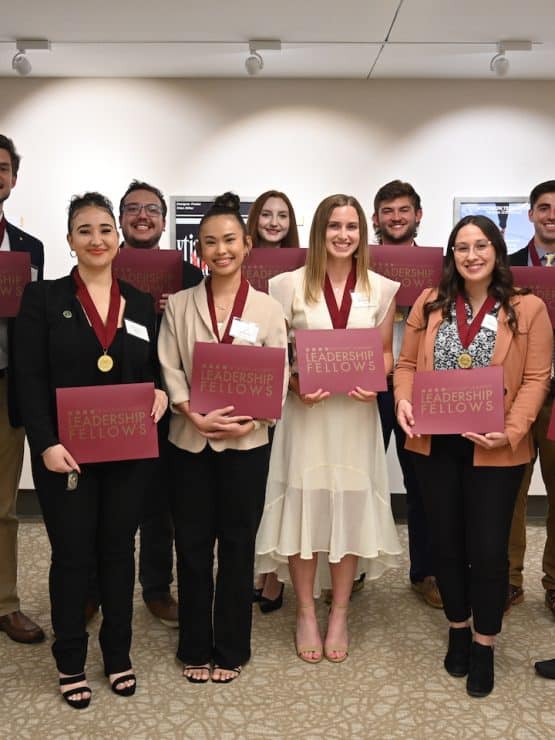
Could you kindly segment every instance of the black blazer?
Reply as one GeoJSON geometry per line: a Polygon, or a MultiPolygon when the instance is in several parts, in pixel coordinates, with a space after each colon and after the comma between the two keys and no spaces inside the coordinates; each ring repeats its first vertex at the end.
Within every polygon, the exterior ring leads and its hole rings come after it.
{"type": "MultiPolygon", "coordinates": [[[[96,360],[102,350],[91,342],[92,330],[77,298],[75,282],[70,275],[60,279],[30,284],[25,289],[15,331],[15,365],[18,376],[19,404],[32,455],[37,455],[58,442],[55,390],[60,387],[97,385],[111,381],[108,374],[104,375],[97,369],[96,360]]],[[[126,301],[123,320],[129,319],[146,328],[149,340],[144,340],[127,331],[125,327],[121,330],[121,360],[118,364],[119,380],[111,382],[129,383],[153,381],[160,388],[159,369],[156,351],[156,320],[151,296],[138,290],[127,283],[119,281],[122,295],[126,301]]]]}
{"type": "Polygon", "coordinates": [[[527,246],[509,255],[509,262],[511,266],[528,266],[528,261],[529,257],[528,246],[527,246]]]}
{"type": "MultiPolygon", "coordinates": [[[[6,221],[6,230],[10,244],[10,251],[29,253],[32,267],[36,268],[38,280],[43,280],[44,256],[43,243],[34,237],[11,224],[6,221]]],[[[14,355],[14,334],[15,320],[11,317],[8,321],[8,396],[7,401],[10,424],[14,427],[22,426],[22,422],[17,403],[17,379],[14,371],[12,359],[14,355]]]]}

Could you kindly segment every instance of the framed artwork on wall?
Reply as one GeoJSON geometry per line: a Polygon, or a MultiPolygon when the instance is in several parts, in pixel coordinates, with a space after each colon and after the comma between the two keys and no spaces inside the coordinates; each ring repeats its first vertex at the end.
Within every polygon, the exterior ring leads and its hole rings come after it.
{"type": "Polygon", "coordinates": [[[509,254],[527,245],[534,233],[534,229],[528,218],[529,203],[527,197],[521,196],[512,197],[506,196],[498,196],[496,197],[454,197],[454,203],[453,224],[457,223],[460,218],[469,215],[483,215],[488,217],[498,225],[504,236],[509,254]]]}

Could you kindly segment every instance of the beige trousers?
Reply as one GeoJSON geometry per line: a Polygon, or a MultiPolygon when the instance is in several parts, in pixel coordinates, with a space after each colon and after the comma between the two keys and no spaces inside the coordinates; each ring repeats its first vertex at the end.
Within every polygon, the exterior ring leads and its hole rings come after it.
{"type": "Polygon", "coordinates": [[[19,610],[20,606],[17,591],[17,539],[18,521],[16,515],[16,501],[23,460],[24,442],[24,428],[13,429],[9,423],[7,407],[7,379],[5,375],[0,380],[0,616],[19,610]]]}
{"type": "MultiPolygon", "coordinates": [[[[533,440],[540,462],[540,467],[543,481],[545,485],[548,502],[548,510],[546,522],[547,537],[544,550],[542,566],[544,575],[542,581],[544,589],[555,589],[555,441],[547,440],[547,432],[552,410],[553,398],[549,396],[542,407],[532,428],[533,440]]],[[[509,542],[510,584],[521,587],[523,583],[523,573],[524,557],[526,546],[526,520],[527,498],[535,460],[533,460],[527,467],[518,493],[514,511],[509,542]]]]}

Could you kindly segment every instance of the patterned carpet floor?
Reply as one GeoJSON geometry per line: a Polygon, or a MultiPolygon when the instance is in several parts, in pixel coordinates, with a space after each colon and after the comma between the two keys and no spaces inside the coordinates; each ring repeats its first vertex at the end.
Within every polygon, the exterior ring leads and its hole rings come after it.
{"type": "MultiPolygon", "coordinates": [[[[428,607],[409,588],[405,568],[389,572],[353,597],[350,615],[351,631],[350,657],[338,666],[325,661],[317,665],[304,664],[295,655],[293,644],[294,600],[290,586],[286,588],[284,609],[266,616],[254,608],[253,657],[240,679],[225,687],[211,684],[194,686],[185,681],[174,657],[177,632],[161,625],[144,607],[138,589],[135,595],[133,660],[139,683],[135,697],[126,699],[113,696],[102,673],[97,638],[99,618],[92,623],[87,668],[94,697],[89,708],[80,712],[68,708],[57,694],[55,667],[50,652],[51,633],[47,584],[49,549],[43,525],[37,521],[24,521],[20,527],[20,593],[25,611],[48,630],[47,642],[33,646],[15,644],[0,632],[0,737],[4,740],[102,738],[124,739],[190,738],[196,740],[268,740],[302,738],[306,740],[360,738],[434,740],[473,738],[514,738],[520,740],[555,738],[555,683],[535,676],[533,661],[555,656],[555,622],[543,603],[540,566],[545,533],[543,526],[529,526],[524,604],[514,608],[505,621],[496,652],[496,684],[493,693],[485,699],[472,699],[466,695],[464,680],[450,677],[442,667],[448,629],[442,612],[428,607]]],[[[325,623],[327,609],[324,603],[317,605],[321,623],[325,623]]],[[[397,527],[406,552],[406,525],[397,527]]]]}

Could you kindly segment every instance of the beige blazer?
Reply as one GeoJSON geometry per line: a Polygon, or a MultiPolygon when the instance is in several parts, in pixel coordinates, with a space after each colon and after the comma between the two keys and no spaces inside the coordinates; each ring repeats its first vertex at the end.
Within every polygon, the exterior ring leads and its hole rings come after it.
{"type": "MultiPolygon", "coordinates": [[[[528,462],[533,457],[533,446],[530,429],[549,391],[553,349],[553,332],[545,305],[541,299],[531,294],[514,297],[511,302],[514,307],[518,323],[518,331],[514,335],[509,327],[506,313],[503,309],[499,310],[497,335],[491,365],[502,365],[504,374],[504,389],[505,431],[509,440],[509,446],[492,450],[486,450],[476,445],[474,451],[474,464],[478,466],[511,466],[528,462]]],[[[434,299],[437,294],[436,289],[427,289],[419,296],[409,315],[400,356],[394,375],[395,398],[396,402],[402,399],[412,401],[412,388],[414,371],[434,370],[434,343],[442,318],[440,310],[432,313],[425,328],[423,309],[424,303],[434,299]]],[[[407,439],[405,448],[426,455],[430,454],[431,438],[428,434],[418,438],[407,439]]]]}
{"type": "MultiPolygon", "coordinates": [[[[183,414],[173,411],[174,406],[190,399],[193,349],[196,341],[207,342],[218,342],[213,330],[208,305],[204,280],[196,286],[169,296],[159,334],[158,349],[163,381],[167,391],[172,411],[169,436],[170,441],[178,447],[191,452],[200,452],[208,443],[216,451],[227,449],[247,450],[268,443],[268,422],[262,422],[258,428],[241,438],[222,440],[208,440],[200,434],[192,422],[183,414]]],[[[247,297],[242,317],[245,321],[256,323],[259,327],[256,346],[283,347],[285,364],[283,399],[284,401],[288,384],[287,343],[286,328],[281,307],[273,298],[249,286],[247,297]]],[[[250,344],[244,340],[234,338],[233,344],[250,344]]]]}

